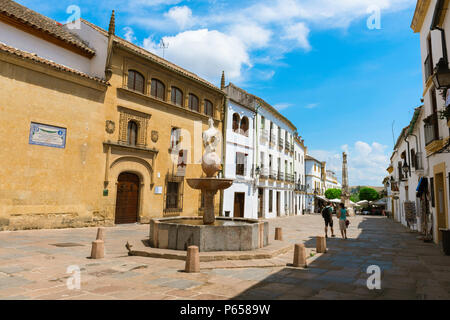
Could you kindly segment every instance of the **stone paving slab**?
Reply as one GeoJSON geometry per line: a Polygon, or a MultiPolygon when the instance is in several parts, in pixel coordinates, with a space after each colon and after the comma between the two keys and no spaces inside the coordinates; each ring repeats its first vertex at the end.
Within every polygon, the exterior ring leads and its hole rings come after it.
{"type": "Polygon", "coordinates": [[[273,240],[275,227],[283,228],[284,243],[289,249],[275,257],[241,260],[201,261],[201,273],[189,274],[182,272],[185,263],[183,259],[173,260],[149,257],[129,256],[125,245],[128,241],[139,249],[137,243],[148,238],[149,225],[136,225],[105,228],[106,259],[96,260],[89,259],[91,242],[96,238],[97,228],[0,232],[0,299],[57,299],[66,300],[99,299],[106,300],[129,299],[143,300],[154,299],[215,299],[256,300],[279,299],[299,300],[306,299],[324,300],[333,299],[450,299],[450,257],[444,256],[440,248],[431,243],[424,243],[417,238],[417,233],[408,232],[402,225],[382,217],[351,217],[351,223],[348,233],[350,240],[344,240],[339,237],[327,239],[328,252],[324,254],[316,254],[308,259],[308,267],[304,269],[289,266],[293,258],[293,243],[304,243],[309,253],[315,250],[315,236],[324,235],[323,220],[319,214],[270,220],[269,238],[273,240]],[[367,285],[367,267],[373,264],[379,265],[382,272],[381,290],[368,290],[367,285]],[[67,273],[67,266],[78,266],[81,272],[81,289],[69,290],[65,284],[71,275],[67,273]],[[58,243],[73,243],[78,245],[74,247],[56,247],[58,243]]]}

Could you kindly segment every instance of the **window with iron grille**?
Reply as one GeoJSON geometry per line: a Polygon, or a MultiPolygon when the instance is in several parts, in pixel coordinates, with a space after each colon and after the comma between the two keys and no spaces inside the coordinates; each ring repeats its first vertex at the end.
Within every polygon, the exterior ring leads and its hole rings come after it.
{"type": "Polygon", "coordinates": [[[127,137],[127,141],[130,146],[136,146],[138,141],[138,126],[136,122],[134,121],[129,121],[128,126],[127,137]]]}
{"type": "Polygon", "coordinates": [[[165,204],[164,213],[168,214],[175,213],[179,213],[183,211],[183,199],[184,181],[184,177],[178,177],[173,175],[169,175],[166,177],[166,181],[165,204]]]}
{"type": "Polygon", "coordinates": [[[156,79],[152,79],[151,84],[151,94],[152,96],[162,100],[165,100],[165,86],[160,80],[156,79]]]}
{"type": "Polygon", "coordinates": [[[240,152],[236,153],[236,175],[243,176],[247,175],[246,174],[246,161],[247,155],[243,153],[238,153],[240,152]]]}
{"type": "Polygon", "coordinates": [[[144,82],[145,84],[144,76],[138,72],[134,70],[129,70],[128,75],[128,84],[127,82],[128,89],[136,91],[142,93],[144,93],[144,82]]]}
{"type": "Polygon", "coordinates": [[[173,127],[171,131],[171,137],[170,148],[173,149],[180,143],[180,129],[175,127],[173,127]]]}

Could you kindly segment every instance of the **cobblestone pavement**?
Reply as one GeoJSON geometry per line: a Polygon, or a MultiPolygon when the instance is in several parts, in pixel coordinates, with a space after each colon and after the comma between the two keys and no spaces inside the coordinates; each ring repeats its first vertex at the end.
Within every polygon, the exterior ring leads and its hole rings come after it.
{"type": "MultiPolygon", "coordinates": [[[[221,262],[221,269],[204,269],[198,274],[185,274],[183,261],[127,256],[125,242],[135,243],[148,239],[148,225],[134,225],[106,228],[106,259],[92,260],[87,258],[90,254],[90,244],[96,237],[96,228],[77,229],[0,232],[0,299],[221,299],[393,299],[450,299],[450,257],[445,256],[435,244],[427,244],[417,239],[418,234],[410,232],[399,224],[383,217],[350,217],[349,239],[329,238],[327,243],[329,250],[326,254],[314,256],[307,269],[296,269],[288,266],[282,267],[264,267],[236,268],[237,264],[221,262]],[[366,271],[369,265],[378,265],[382,271],[381,290],[370,291],[365,284],[369,276],[366,271]],[[69,275],[66,269],[73,264],[81,269],[81,289],[69,290],[66,285],[69,275]]],[[[281,218],[270,221],[272,240],[275,227],[282,227],[285,241],[292,243],[304,243],[310,249],[315,247],[315,236],[323,234],[323,221],[321,216],[306,216],[281,218]]],[[[278,264],[292,262],[292,251],[276,258],[278,264]]],[[[246,261],[247,265],[257,265],[259,262],[246,261]]]]}

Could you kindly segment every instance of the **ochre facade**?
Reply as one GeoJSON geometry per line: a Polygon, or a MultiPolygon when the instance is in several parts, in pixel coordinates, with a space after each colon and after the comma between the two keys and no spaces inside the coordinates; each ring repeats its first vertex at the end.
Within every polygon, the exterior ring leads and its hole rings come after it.
{"type": "MultiPolygon", "coordinates": [[[[0,230],[79,227],[105,225],[111,226],[116,223],[118,188],[130,186],[117,183],[122,173],[134,175],[138,178],[137,206],[134,210],[125,200],[124,208],[129,211],[136,210],[136,222],[148,223],[152,217],[175,216],[201,216],[201,200],[200,191],[189,188],[186,178],[203,176],[200,163],[203,152],[201,133],[208,128],[208,117],[203,109],[205,98],[212,102],[215,124],[218,130],[222,130],[224,94],[221,90],[173,67],[169,67],[117,44],[113,44],[109,49],[109,68],[112,72],[106,81],[96,80],[27,59],[0,52],[0,178],[0,230]],[[29,144],[31,123],[38,123],[67,129],[66,146],[59,148],[29,144]],[[183,129],[181,150],[188,150],[188,163],[184,174],[180,172],[178,150],[172,153],[171,142],[172,128],[183,129]],[[139,71],[145,78],[145,90],[142,94],[127,87],[129,70],[139,71]],[[168,186],[170,182],[179,183],[177,208],[167,208],[168,186]],[[151,81],[154,77],[165,85],[165,99],[158,99],[151,96],[151,81]],[[179,88],[183,93],[183,106],[177,106],[171,102],[171,86],[179,88]],[[129,128],[130,120],[137,125],[136,144],[129,145],[129,128]],[[189,110],[189,93],[194,93],[199,100],[199,112],[189,110]]],[[[216,211],[219,212],[220,198],[218,193],[216,200],[216,211]]]]}

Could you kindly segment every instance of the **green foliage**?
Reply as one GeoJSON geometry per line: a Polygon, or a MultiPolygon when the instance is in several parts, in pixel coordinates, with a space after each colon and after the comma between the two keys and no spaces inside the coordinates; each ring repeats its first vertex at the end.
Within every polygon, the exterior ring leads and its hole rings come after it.
{"type": "Polygon", "coordinates": [[[373,201],[380,199],[380,196],[378,192],[374,189],[365,187],[366,188],[361,188],[359,195],[360,200],[364,200],[373,201]]]}
{"type": "Polygon", "coordinates": [[[361,201],[359,197],[359,194],[354,194],[350,196],[350,200],[354,202],[355,203],[359,202],[360,201],[361,201]]]}
{"type": "Polygon", "coordinates": [[[334,199],[340,199],[342,191],[340,190],[342,189],[328,189],[327,191],[326,189],[325,196],[326,198],[331,200],[334,199]]]}

